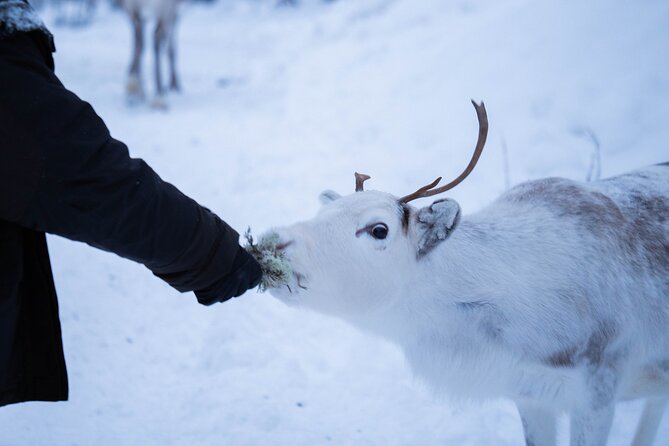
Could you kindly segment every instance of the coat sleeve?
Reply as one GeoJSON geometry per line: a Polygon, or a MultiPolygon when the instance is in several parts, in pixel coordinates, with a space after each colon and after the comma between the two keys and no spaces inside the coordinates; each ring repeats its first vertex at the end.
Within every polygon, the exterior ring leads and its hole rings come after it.
{"type": "Polygon", "coordinates": [[[39,45],[39,37],[19,33],[10,38],[0,39],[0,219],[14,222],[28,228],[55,234],[83,242],[144,264],[158,276],[180,291],[195,291],[210,288],[229,272],[239,247],[237,233],[218,217],[160,178],[143,160],[130,157],[126,145],[110,136],[108,129],[90,106],[65,88],[55,76],[39,45]]]}

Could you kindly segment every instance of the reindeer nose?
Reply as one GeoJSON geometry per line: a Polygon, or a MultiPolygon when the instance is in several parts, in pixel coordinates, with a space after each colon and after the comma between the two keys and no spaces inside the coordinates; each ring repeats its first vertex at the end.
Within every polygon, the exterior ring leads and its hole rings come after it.
{"type": "Polygon", "coordinates": [[[276,250],[280,252],[285,250],[288,246],[292,245],[294,242],[293,240],[289,240],[285,241],[284,240],[280,240],[277,244],[275,248],[276,250]]]}
{"type": "Polygon", "coordinates": [[[295,243],[295,238],[291,232],[291,231],[285,228],[272,229],[272,235],[276,241],[276,245],[274,245],[274,249],[277,253],[281,253],[285,252],[288,247],[295,243]]]}
{"type": "Polygon", "coordinates": [[[284,230],[273,230],[273,234],[276,238],[276,242],[275,249],[277,252],[281,252],[285,251],[288,247],[294,243],[294,239],[284,230]]]}

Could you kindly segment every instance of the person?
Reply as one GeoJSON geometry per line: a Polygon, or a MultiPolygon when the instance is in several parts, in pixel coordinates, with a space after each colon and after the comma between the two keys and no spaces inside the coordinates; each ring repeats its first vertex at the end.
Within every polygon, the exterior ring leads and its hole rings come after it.
{"type": "Polygon", "coordinates": [[[130,157],[126,145],[110,136],[109,131],[90,105],[65,88],[54,74],[53,38],[26,0],[0,0],[0,406],[25,401],[59,401],[68,399],[68,384],[62,344],[57,300],[47,247],[45,233],[61,235],[142,263],[157,276],[181,292],[193,291],[199,302],[206,305],[236,297],[258,284],[261,277],[260,265],[239,245],[239,234],[212,212],[161,179],[143,160],[130,157]]]}

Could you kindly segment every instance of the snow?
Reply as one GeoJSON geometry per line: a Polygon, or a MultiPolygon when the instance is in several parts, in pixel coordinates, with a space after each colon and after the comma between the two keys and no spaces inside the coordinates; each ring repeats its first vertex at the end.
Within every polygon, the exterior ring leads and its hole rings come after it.
{"type": "MultiPolygon", "coordinates": [[[[476,117],[469,98],[486,101],[491,126],[487,147],[475,172],[451,194],[468,213],[487,204],[505,189],[503,146],[507,148],[510,183],[551,175],[585,179],[593,150],[588,131],[601,143],[603,177],[668,159],[669,73],[669,3],[664,0],[617,1],[445,0],[342,0],[332,3],[309,0],[300,8],[273,8],[270,1],[222,0],[214,4],[185,4],[178,33],[183,94],[170,96],[168,112],[125,106],[123,84],[130,53],[130,26],[121,12],[101,6],[90,28],[55,28],[50,10],[43,14],[56,39],[56,71],[65,85],[94,106],[116,137],[128,144],[134,156],[145,158],[164,178],[215,211],[241,232],[250,225],[255,233],[312,216],[318,208],[317,195],[324,189],[354,192],[354,170],[372,175],[366,186],[403,195],[441,175],[452,178],[466,165],[476,138],[476,117]]],[[[0,446],[33,445],[373,445],[523,445],[520,419],[509,401],[493,401],[480,405],[438,399],[413,378],[398,348],[333,319],[285,307],[267,294],[251,293],[222,305],[202,308],[191,294],[179,295],[141,266],[75,242],[48,237],[58,291],[71,394],[68,403],[28,403],[0,409],[0,446]]],[[[619,404],[609,445],[629,444],[641,406],[636,402],[619,404]]],[[[669,417],[664,417],[656,445],[669,440],[669,417]]],[[[567,420],[561,420],[559,444],[567,444],[567,420]]]]}

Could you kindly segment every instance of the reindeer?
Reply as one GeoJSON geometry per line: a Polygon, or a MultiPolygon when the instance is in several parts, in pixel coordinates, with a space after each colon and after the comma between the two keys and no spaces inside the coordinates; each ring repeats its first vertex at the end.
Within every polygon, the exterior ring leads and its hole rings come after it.
{"type": "Polygon", "coordinates": [[[89,25],[93,18],[97,4],[97,0],[54,0],[53,3],[56,10],[56,17],[55,21],[57,25],[62,25],[75,27],[89,25]]]}
{"type": "Polygon", "coordinates": [[[488,122],[484,106],[475,104],[479,121],[479,135],[473,157],[466,170],[453,182],[437,189],[440,179],[401,198],[385,192],[362,189],[369,176],[356,174],[356,193],[343,197],[331,191],[321,193],[322,208],[315,218],[269,232],[280,241],[275,249],[289,261],[293,272],[289,284],[269,291],[284,302],[340,317],[356,326],[386,338],[400,346],[415,374],[438,392],[469,399],[511,398],[518,408],[527,445],[547,446],[556,444],[556,416],[563,412],[569,413],[571,446],[605,446],[617,401],[641,398],[647,399],[633,442],[634,446],[651,446],[669,396],[669,162],[588,184],[555,177],[531,181],[512,188],[487,207],[466,217],[457,202],[444,197],[418,209],[409,202],[442,193],[460,183],[473,169],[486,141],[488,122]]]}
{"type": "Polygon", "coordinates": [[[146,18],[155,18],[155,24],[153,39],[155,95],[151,105],[158,108],[166,108],[165,87],[162,82],[161,67],[161,54],[166,48],[169,66],[169,90],[180,91],[180,86],[176,70],[176,50],[175,43],[176,25],[178,17],[178,7],[181,0],[120,0],[121,4],[130,17],[133,29],[133,50],[126,89],[128,99],[130,103],[143,102],[145,95],[141,77],[141,61],[144,44],[144,22],[146,18]]]}

